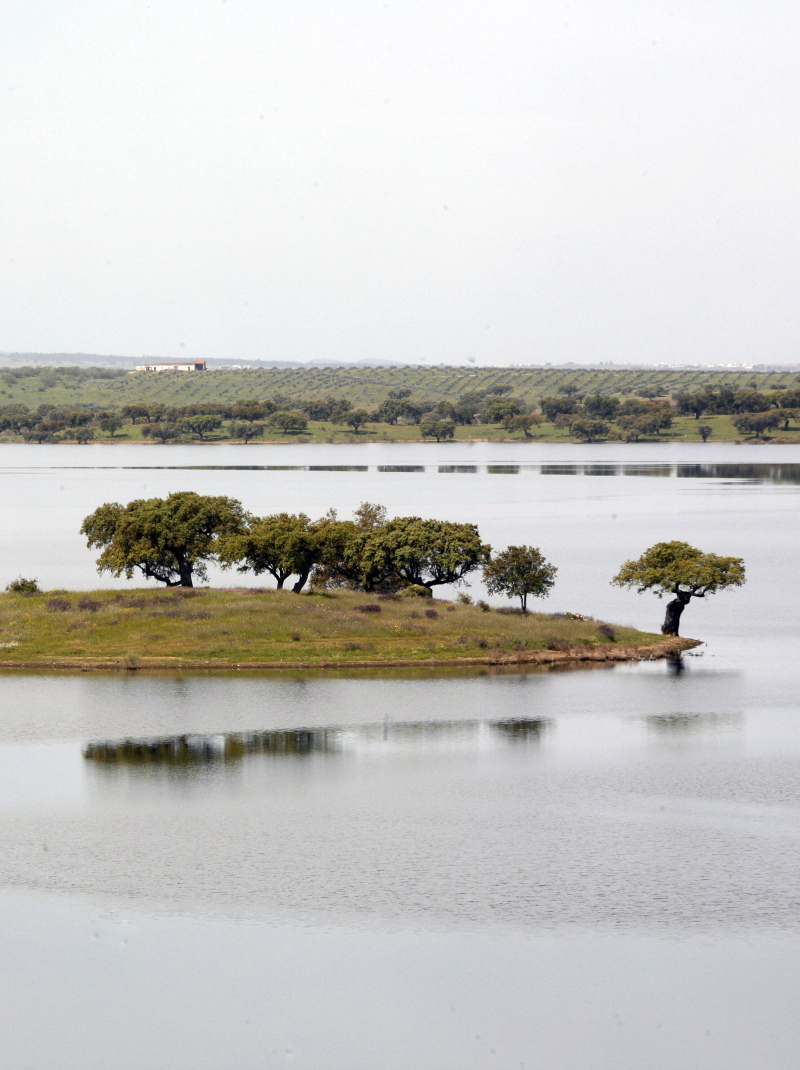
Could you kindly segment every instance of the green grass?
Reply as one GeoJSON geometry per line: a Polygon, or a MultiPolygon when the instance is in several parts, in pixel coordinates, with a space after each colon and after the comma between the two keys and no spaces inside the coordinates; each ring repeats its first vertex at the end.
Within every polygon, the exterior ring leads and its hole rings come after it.
{"type": "Polygon", "coordinates": [[[598,622],[542,613],[486,612],[479,607],[422,598],[389,599],[343,591],[300,595],[263,589],[131,589],[121,591],[47,592],[36,595],[0,594],[0,664],[57,665],[84,661],[125,666],[212,664],[221,667],[243,663],[333,664],[450,661],[472,658],[497,660],[535,658],[536,652],[580,650],[622,656],[624,648],[648,648],[662,641],[662,636],[616,626],[614,641],[603,635],[598,622]],[[364,605],[380,605],[380,612],[361,612],[364,605]]]}

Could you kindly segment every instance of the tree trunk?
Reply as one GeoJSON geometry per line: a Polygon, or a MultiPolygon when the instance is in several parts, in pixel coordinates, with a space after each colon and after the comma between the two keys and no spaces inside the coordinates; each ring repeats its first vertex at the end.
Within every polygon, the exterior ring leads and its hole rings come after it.
{"type": "Polygon", "coordinates": [[[299,577],[292,589],[293,593],[300,594],[308,578],[310,572],[310,568],[303,572],[299,573],[299,577]]]}
{"type": "Polygon", "coordinates": [[[679,636],[679,626],[682,613],[692,596],[678,592],[676,598],[667,604],[665,619],[661,629],[663,635],[679,636]]]}
{"type": "Polygon", "coordinates": [[[193,587],[193,576],[192,578],[193,567],[191,563],[179,562],[180,587],[193,587]]]}

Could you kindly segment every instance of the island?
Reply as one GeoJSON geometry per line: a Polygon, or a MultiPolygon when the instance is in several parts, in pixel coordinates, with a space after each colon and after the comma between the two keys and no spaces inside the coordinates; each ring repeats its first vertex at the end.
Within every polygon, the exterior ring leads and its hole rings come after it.
{"type": "Polygon", "coordinates": [[[122,590],[15,592],[0,594],[0,668],[133,671],[174,669],[239,670],[565,665],[650,660],[674,656],[699,644],[697,640],[647,633],[598,621],[577,613],[547,613],[398,594],[369,594],[344,589],[295,593],[267,588],[174,587],[165,589],[133,588],[122,590]]]}

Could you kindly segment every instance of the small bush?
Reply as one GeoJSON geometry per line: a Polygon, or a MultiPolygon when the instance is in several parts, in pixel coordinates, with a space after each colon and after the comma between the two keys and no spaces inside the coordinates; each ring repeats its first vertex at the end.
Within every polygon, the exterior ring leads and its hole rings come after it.
{"type": "Polygon", "coordinates": [[[504,607],[499,607],[495,610],[498,614],[513,615],[526,615],[520,607],[502,606],[504,607]]]}
{"type": "Polygon", "coordinates": [[[570,645],[566,640],[559,638],[550,638],[546,643],[546,648],[551,650],[564,651],[570,649],[570,645]]]}
{"type": "Polygon", "coordinates": [[[482,649],[486,649],[488,647],[488,643],[486,639],[481,638],[477,642],[477,646],[482,649]]]}
{"type": "Polygon", "coordinates": [[[83,598],[78,601],[77,606],[78,610],[95,613],[102,608],[102,603],[88,598],[83,598]]]}
{"type": "Polygon", "coordinates": [[[406,597],[415,597],[432,598],[432,591],[423,585],[414,584],[409,586],[404,589],[403,594],[406,597]]]}
{"type": "Polygon", "coordinates": [[[36,578],[29,578],[19,577],[12,581],[6,586],[5,590],[10,593],[23,594],[35,594],[40,592],[36,578]]]}
{"type": "Polygon", "coordinates": [[[53,598],[48,601],[47,609],[54,612],[65,612],[72,609],[72,604],[68,599],[62,598],[53,598]]]}
{"type": "Polygon", "coordinates": [[[598,629],[599,633],[610,641],[612,642],[616,641],[616,630],[613,626],[606,624],[599,624],[598,629]]]}
{"type": "Polygon", "coordinates": [[[459,592],[456,599],[459,604],[465,605],[469,605],[473,604],[473,600],[471,596],[466,592],[459,592]]]}
{"type": "Polygon", "coordinates": [[[432,608],[425,609],[425,616],[429,618],[438,618],[439,614],[437,610],[432,608]]]}
{"type": "Polygon", "coordinates": [[[491,607],[485,600],[481,599],[476,603],[477,607],[481,609],[484,612],[491,612],[491,607]]]}
{"type": "Polygon", "coordinates": [[[364,604],[362,605],[358,605],[354,607],[356,611],[363,613],[378,613],[382,612],[382,607],[377,604],[364,604]]]}
{"type": "Polygon", "coordinates": [[[294,632],[291,636],[291,640],[294,642],[298,642],[301,640],[301,636],[299,632],[294,632]]]}

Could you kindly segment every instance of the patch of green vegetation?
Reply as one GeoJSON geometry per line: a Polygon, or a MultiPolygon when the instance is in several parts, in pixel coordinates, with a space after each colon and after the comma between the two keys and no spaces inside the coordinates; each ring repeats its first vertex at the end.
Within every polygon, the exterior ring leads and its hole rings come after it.
{"type": "Polygon", "coordinates": [[[798,395],[800,379],[794,372],[757,372],[738,370],[405,367],[275,368],[152,373],[66,367],[0,368],[0,430],[5,441],[143,441],[398,442],[437,438],[459,441],[702,441],[701,426],[711,441],[800,441],[799,404],[781,400],[777,391],[789,391],[788,398],[798,395]],[[716,391],[715,403],[693,410],[693,399],[706,398],[716,391]],[[750,424],[740,418],[754,413],[750,424]]]}
{"type": "Polygon", "coordinates": [[[565,614],[523,613],[511,609],[491,610],[466,604],[396,596],[376,596],[342,590],[320,594],[295,594],[267,589],[132,589],[83,592],[54,591],[28,595],[0,594],[0,666],[17,663],[49,665],[79,661],[115,663],[128,668],[146,667],[149,662],[186,665],[254,663],[330,664],[445,661],[471,658],[505,660],[535,655],[536,651],[615,651],[624,648],[649,648],[663,637],[565,614]]]}

